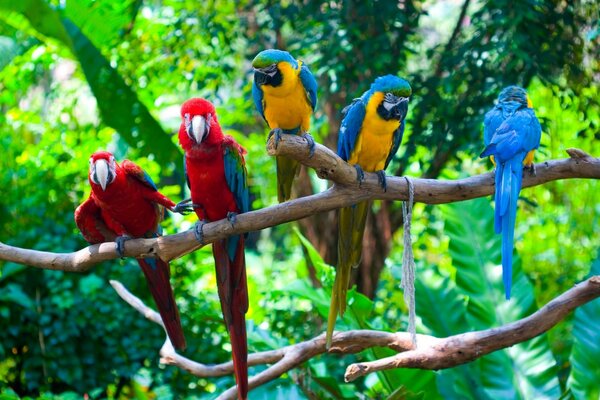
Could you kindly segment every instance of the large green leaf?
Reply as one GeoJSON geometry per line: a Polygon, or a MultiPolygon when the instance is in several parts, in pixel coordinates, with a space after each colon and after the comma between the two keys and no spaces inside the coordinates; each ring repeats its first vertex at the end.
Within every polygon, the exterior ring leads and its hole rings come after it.
{"type": "Polygon", "coordinates": [[[73,42],[74,51],[80,62],[87,80],[95,96],[98,100],[98,105],[104,122],[116,129],[129,145],[141,149],[145,154],[154,153],[159,163],[166,163],[174,161],[179,157],[180,152],[159,124],[140,101],[134,92],[100,52],[73,22],[65,18],[63,23],[73,42]]]}
{"type": "MultiPolygon", "coordinates": [[[[513,259],[513,293],[511,301],[505,301],[499,264],[500,236],[495,234],[493,228],[493,211],[487,199],[477,199],[472,201],[442,207],[445,220],[445,232],[450,237],[449,250],[456,271],[455,278],[457,288],[468,296],[468,303],[465,317],[468,322],[467,329],[486,329],[501,325],[526,316],[536,311],[532,286],[522,272],[518,256],[513,259]]],[[[443,392],[451,398],[482,398],[482,392],[484,398],[522,398],[551,399],[560,397],[560,388],[556,373],[557,367],[549,347],[546,334],[502,351],[498,351],[479,359],[473,363],[477,373],[470,375],[475,384],[464,385],[464,374],[460,367],[442,373],[439,383],[443,386],[443,392]]]]}
{"type": "Polygon", "coordinates": [[[61,22],[60,16],[43,0],[24,0],[20,1],[6,0],[0,0],[0,9],[16,12],[25,16],[29,21],[33,28],[43,35],[50,38],[56,39],[69,48],[72,49],[71,39],[65,30],[61,22]]]}
{"type": "MultiPolygon", "coordinates": [[[[85,36],[77,25],[67,18],[61,19],[59,14],[51,8],[42,0],[30,0],[23,2],[15,2],[4,0],[0,0],[0,8],[20,13],[28,19],[32,27],[45,36],[57,39],[69,48],[78,59],[88,82],[96,99],[103,121],[116,130],[123,139],[131,146],[140,150],[146,154],[154,154],[159,163],[164,164],[175,161],[179,158],[180,152],[156,120],[119,73],[102,54],[98,48],[85,36]]],[[[91,23],[102,24],[102,18],[86,20],[87,30],[94,30],[91,23]]]]}
{"type": "MultiPolygon", "coordinates": [[[[600,398],[600,299],[596,299],[578,308],[575,312],[573,331],[574,342],[570,357],[571,371],[567,382],[567,386],[576,399],[596,400],[600,398]]],[[[600,275],[600,253],[599,257],[594,261],[589,276],[600,275]]]]}
{"type": "MultiPolygon", "coordinates": [[[[435,374],[431,371],[408,369],[393,369],[376,373],[380,384],[390,396],[390,398],[396,398],[398,389],[404,387],[411,390],[398,392],[403,394],[407,398],[414,398],[422,392],[426,393],[428,398],[434,399],[439,397],[434,385],[435,374]]],[[[373,301],[352,288],[348,293],[348,306],[347,311],[342,319],[342,323],[338,322],[337,328],[349,327],[351,329],[375,329],[370,323],[375,316],[373,312],[373,301]]],[[[291,290],[294,294],[311,300],[321,316],[327,318],[328,314],[332,287],[330,286],[318,289],[313,288],[307,283],[296,282],[286,290],[291,290]]],[[[295,231],[317,271],[319,277],[326,275],[325,269],[333,268],[326,264],[318,252],[302,234],[296,228],[295,231]]],[[[368,350],[365,355],[368,360],[374,360],[392,356],[396,354],[392,349],[376,347],[368,350]]],[[[389,330],[389,326],[382,321],[383,326],[377,326],[377,329],[389,330]]]]}

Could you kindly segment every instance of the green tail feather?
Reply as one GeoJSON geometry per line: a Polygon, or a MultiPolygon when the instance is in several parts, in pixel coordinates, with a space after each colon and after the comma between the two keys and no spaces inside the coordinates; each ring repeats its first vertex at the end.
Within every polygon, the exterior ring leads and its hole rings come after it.
{"type": "Polygon", "coordinates": [[[291,192],[293,181],[299,170],[300,164],[295,160],[286,157],[276,156],[277,178],[277,183],[278,199],[279,203],[289,200],[291,196],[291,192]]]}
{"type": "Polygon", "coordinates": [[[331,344],[333,332],[337,315],[343,316],[346,309],[347,294],[352,268],[357,266],[360,262],[362,254],[362,243],[366,220],[367,213],[370,203],[368,202],[363,202],[350,207],[341,208],[338,215],[338,263],[329,312],[326,339],[326,345],[328,349],[331,344]]]}

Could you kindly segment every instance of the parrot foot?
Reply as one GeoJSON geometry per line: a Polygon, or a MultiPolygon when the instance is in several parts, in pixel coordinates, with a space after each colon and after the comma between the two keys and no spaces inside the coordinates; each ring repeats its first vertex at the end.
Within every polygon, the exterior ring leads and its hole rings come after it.
{"type": "Polygon", "coordinates": [[[228,212],[226,217],[230,223],[233,228],[237,222],[237,213],[233,212],[228,212]]]}
{"type": "Polygon", "coordinates": [[[306,141],[309,148],[309,158],[311,158],[314,156],[315,150],[315,141],[313,137],[308,133],[304,133],[302,136],[306,141]]]}
{"type": "Polygon", "coordinates": [[[204,220],[201,220],[197,221],[194,227],[194,234],[196,239],[199,243],[203,245],[205,244],[204,240],[203,227],[206,223],[204,220]]]}
{"type": "Polygon", "coordinates": [[[283,132],[281,128],[275,128],[270,131],[268,136],[267,141],[273,136],[275,136],[274,142],[274,146],[276,150],[277,148],[280,140],[281,140],[283,132]]]}
{"type": "Polygon", "coordinates": [[[197,204],[192,203],[191,202],[191,198],[188,198],[183,200],[176,204],[174,208],[173,207],[173,212],[180,213],[178,214],[186,215],[194,211],[195,208],[199,208],[202,206],[197,204]]]}
{"type": "Polygon", "coordinates": [[[355,163],[354,167],[356,170],[357,176],[357,180],[359,184],[359,187],[365,179],[364,172],[360,165],[356,164],[355,163]]]}
{"type": "Polygon", "coordinates": [[[382,188],[385,191],[383,192],[387,192],[387,185],[386,174],[384,170],[380,170],[376,171],[376,173],[378,176],[379,183],[382,188]]]}
{"type": "Polygon", "coordinates": [[[116,250],[120,258],[124,258],[124,243],[128,240],[132,239],[132,237],[127,235],[120,235],[122,236],[118,236],[115,238],[116,246],[116,250]]]}
{"type": "Polygon", "coordinates": [[[535,163],[534,165],[533,163],[528,166],[523,167],[528,170],[530,176],[537,176],[536,174],[535,163]]]}

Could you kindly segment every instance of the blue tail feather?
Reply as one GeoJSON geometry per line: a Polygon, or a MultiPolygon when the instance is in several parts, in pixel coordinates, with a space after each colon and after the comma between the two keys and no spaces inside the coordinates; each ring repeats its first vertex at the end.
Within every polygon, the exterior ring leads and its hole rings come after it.
{"type": "Polygon", "coordinates": [[[495,205],[495,233],[502,233],[502,216],[499,205],[501,204],[502,186],[502,179],[504,167],[504,164],[498,163],[496,167],[495,176],[495,194],[494,199],[495,205]]]}
{"type": "MultiPolygon", "coordinates": [[[[516,221],[517,201],[521,187],[522,175],[522,160],[518,157],[505,163],[502,178],[500,200],[505,209],[505,213],[495,215],[501,219],[502,241],[502,258],[503,280],[505,290],[506,300],[510,299],[512,278],[512,260],[514,245],[514,230],[516,221]]],[[[497,203],[496,211],[501,208],[497,203]]]]}

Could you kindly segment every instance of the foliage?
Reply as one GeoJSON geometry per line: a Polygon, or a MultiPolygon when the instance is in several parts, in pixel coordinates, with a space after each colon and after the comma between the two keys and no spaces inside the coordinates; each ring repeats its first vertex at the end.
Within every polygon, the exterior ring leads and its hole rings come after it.
{"type": "MultiPolygon", "coordinates": [[[[562,158],[567,147],[580,147],[594,155],[600,154],[598,86],[591,84],[598,75],[597,4],[585,1],[465,2],[465,21],[456,24],[461,8],[452,2],[271,1],[249,0],[240,3],[212,0],[200,7],[195,0],[0,1],[0,189],[0,240],[16,246],[52,251],[72,251],[86,245],[73,225],[72,212],[89,192],[86,174],[89,154],[102,147],[137,161],[149,172],[164,193],[179,201],[185,194],[175,135],[179,124],[178,105],[190,96],[207,96],[216,103],[221,124],[246,147],[255,208],[274,203],[273,162],[264,152],[265,126],[254,111],[250,96],[250,59],[263,47],[282,47],[308,62],[320,83],[319,104],[314,121],[314,136],[333,148],[341,108],[367,88],[374,76],[392,72],[408,77],[414,90],[401,159],[392,164],[398,172],[451,179],[487,171],[489,166],[474,160],[481,149],[481,118],[502,86],[513,82],[527,86],[545,131],[538,159],[562,158]]],[[[233,384],[233,378],[198,379],[173,368],[159,367],[157,352],[164,338],[162,331],[125,306],[108,285],[108,279],[118,279],[150,305],[152,300],[134,260],[107,262],[82,275],[39,270],[0,262],[0,398],[138,398],[212,398],[233,384]]],[[[499,237],[493,234],[489,198],[440,208],[416,204],[413,225],[417,271],[418,331],[440,336],[496,326],[526,315],[586,275],[600,239],[600,198],[597,181],[560,181],[523,191],[517,219],[514,300],[503,302],[499,274],[499,237]]],[[[391,352],[381,348],[342,358],[331,355],[319,356],[279,379],[252,392],[252,398],[558,398],[562,392],[577,398],[597,398],[597,301],[579,309],[572,318],[539,338],[447,371],[396,370],[378,373],[350,384],[342,383],[344,367],[351,362],[385,357],[391,352]]],[[[323,331],[334,272],[320,254],[334,224],[320,216],[311,221],[322,236],[311,237],[285,225],[251,235],[248,244],[250,311],[248,315],[250,352],[273,349],[313,337],[323,331]]],[[[190,348],[184,354],[210,364],[227,361],[231,352],[220,314],[210,249],[203,249],[172,263],[173,284],[190,348]]],[[[337,329],[372,328],[392,331],[406,329],[406,311],[398,285],[401,274],[401,231],[380,235],[394,242],[372,300],[351,289],[349,309],[337,329]]],[[[195,218],[172,216],[164,223],[166,234],[190,228],[195,218]]],[[[313,176],[306,179],[315,191],[327,185],[313,176]]],[[[397,223],[394,204],[387,219],[397,223]]],[[[376,202],[375,213],[387,209],[376,202]]]]}

